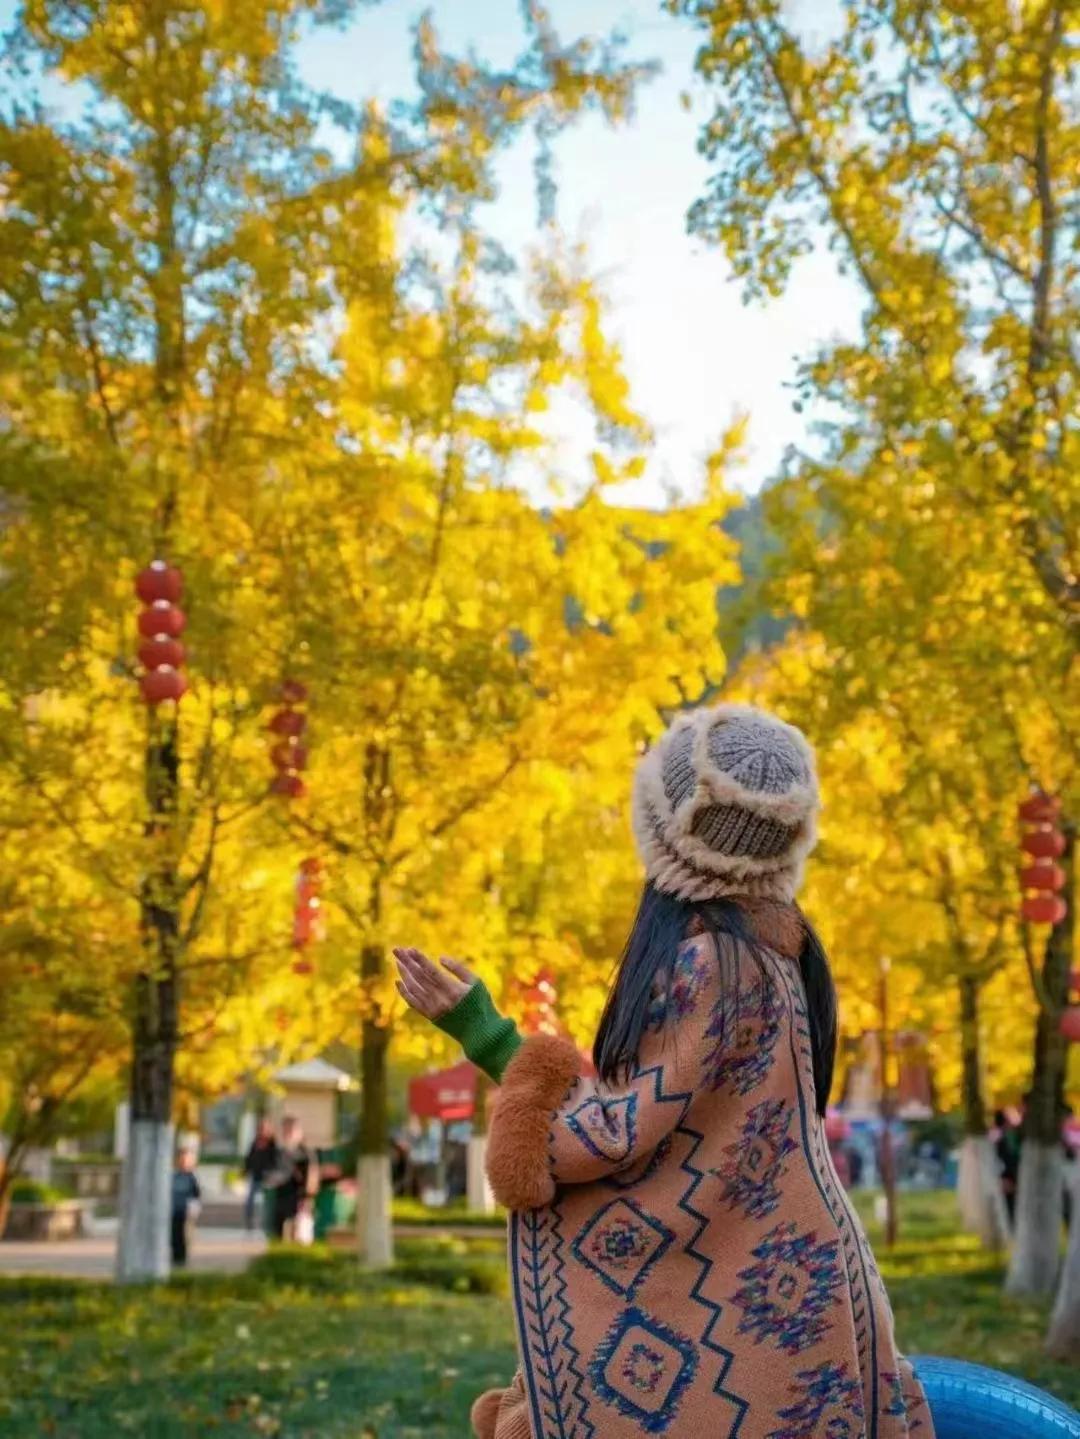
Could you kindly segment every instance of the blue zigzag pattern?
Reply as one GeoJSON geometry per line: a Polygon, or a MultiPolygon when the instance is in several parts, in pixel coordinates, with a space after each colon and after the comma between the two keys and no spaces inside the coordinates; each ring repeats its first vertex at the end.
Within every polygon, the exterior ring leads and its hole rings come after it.
{"type": "Polygon", "coordinates": [[[563,1329],[562,1345],[568,1356],[567,1365],[568,1373],[575,1380],[571,1398],[578,1404],[578,1419],[571,1434],[577,1436],[579,1422],[582,1439],[593,1439],[595,1428],[587,1416],[588,1400],[582,1389],[586,1377],[578,1366],[580,1353],[573,1341],[573,1327],[569,1317],[570,1308],[566,1293],[564,1249],[564,1238],[561,1227],[563,1217],[557,1203],[552,1205],[553,1259],[555,1265],[556,1295],[560,1308],[558,1320],[563,1329]]]}
{"type": "Polygon", "coordinates": [[[702,1291],[715,1262],[696,1248],[709,1223],[709,1217],[693,1206],[693,1198],[706,1173],[694,1164],[694,1159],[705,1138],[704,1134],[680,1123],[678,1131],[692,1141],[690,1150],[680,1167],[692,1180],[678,1203],[678,1207],[697,1222],[697,1228],[684,1247],[684,1252],[701,1266],[698,1278],[690,1292],[690,1298],[710,1312],[710,1316],[702,1335],[702,1344],[722,1359],[721,1369],[714,1386],[714,1393],[731,1403],[737,1412],[733,1426],[728,1431],[727,1439],[737,1439],[749,1405],[734,1392],[726,1389],[724,1385],[734,1357],[732,1352],[715,1341],[712,1334],[722,1315],[721,1305],[705,1297],[702,1291]]]}
{"type": "Polygon", "coordinates": [[[731,1403],[737,1412],[735,1422],[725,1439],[736,1439],[749,1406],[746,1401],[723,1386],[734,1357],[731,1352],[712,1338],[713,1331],[721,1317],[722,1310],[720,1305],[704,1297],[701,1291],[715,1263],[696,1248],[709,1223],[708,1217],[693,1207],[692,1200],[706,1173],[693,1164],[693,1160],[705,1138],[704,1134],[685,1125],[684,1121],[694,1096],[692,1090],[667,1094],[663,1090],[663,1065],[655,1065],[634,1075],[635,1082],[653,1078],[652,1102],[659,1104],[678,1104],[682,1107],[673,1130],[691,1140],[691,1149],[680,1166],[692,1181],[676,1205],[696,1222],[697,1226],[691,1238],[684,1247],[684,1252],[702,1266],[689,1297],[708,1311],[710,1316],[702,1335],[702,1344],[722,1360],[721,1370],[714,1386],[714,1393],[731,1403]]]}

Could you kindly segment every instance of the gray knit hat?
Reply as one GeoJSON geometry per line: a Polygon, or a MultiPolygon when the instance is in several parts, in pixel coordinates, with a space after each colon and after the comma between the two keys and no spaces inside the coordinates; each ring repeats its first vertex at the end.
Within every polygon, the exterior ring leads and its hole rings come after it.
{"type": "Polygon", "coordinates": [[[681,714],[639,763],[634,783],[633,820],[636,842],[648,876],[660,890],[686,899],[701,900],[740,896],[790,902],[800,885],[805,858],[814,846],[819,799],[813,752],[800,730],[751,706],[726,704],[681,714]]]}

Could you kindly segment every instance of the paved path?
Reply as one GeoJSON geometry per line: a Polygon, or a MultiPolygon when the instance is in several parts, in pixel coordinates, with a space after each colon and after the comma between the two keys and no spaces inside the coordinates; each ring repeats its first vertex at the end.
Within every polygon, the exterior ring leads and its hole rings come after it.
{"type": "MultiPolygon", "coordinates": [[[[115,1234],[99,1234],[92,1237],[53,1242],[7,1241],[0,1243],[0,1275],[31,1274],[70,1278],[111,1279],[114,1270],[115,1234]]],[[[239,1272],[246,1268],[251,1259],[265,1250],[266,1242],[263,1235],[235,1229],[197,1228],[190,1248],[189,1269],[199,1272],[239,1272]]]]}

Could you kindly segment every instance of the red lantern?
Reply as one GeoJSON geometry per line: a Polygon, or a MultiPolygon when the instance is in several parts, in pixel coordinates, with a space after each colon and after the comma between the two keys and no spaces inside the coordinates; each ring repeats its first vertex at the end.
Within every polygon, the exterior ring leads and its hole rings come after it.
{"type": "Polygon", "coordinates": [[[314,971],[314,965],[308,960],[300,958],[294,961],[292,965],[292,970],[295,974],[302,975],[311,975],[314,971]]]}
{"type": "Polygon", "coordinates": [[[271,792],[291,799],[300,799],[306,794],[306,786],[298,775],[291,773],[281,773],[276,776],[271,785],[271,792]]]}
{"type": "Polygon", "coordinates": [[[303,714],[293,710],[285,709],[279,711],[273,715],[269,723],[269,729],[275,734],[280,736],[297,738],[302,735],[306,726],[306,718],[303,714]]]}
{"type": "Polygon", "coordinates": [[[140,663],[147,669],[151,670],[164,666],[179,668],[186,660],[186,651],[184,645],[179,640],[166,637],[157,637],[145,640],[140,645],[137,652],[140,663]]]}
{"type": "Polygon", "coordinates": [[[307,687],[297,680],[286,680],[281,686],[281,699],[287,705],[302,704],[308,697],[307,687]]]}
{"type": "Polygon", "coordinates": [[[174,668],[163,667],[149,671],[140,678],[140,687],[144,700],[151,705],[157,705],[167,701],[178,702],[186,692],[188,687],[185,678],[174,668]]]}
{"type": "Polygon", "coordinates": [[[1045,861],[1023,868],[1020,873],[1020,882],[1023,888],[1053,893],[1060,891],[1064,886],[1066,877],[1065,872],[1060,866],[1049,861],[1045,861]]]}
{"type": "Polygon", "coordinates": [[[1059,1027],[1063,1036],[1070,1042],[1080,1042],[1080,1007],[1073,1006],[1065,1009],[1062,1014],[1059,1027]]]}
{"type": "Polygon", "coordinates": [[[1059,796],[1051,796],[1042,791],[1036,791],[1018,806],[1018,812],[1021,822],[1041,824],[1050,823],[1057,819],[1061,812],[1061,801],[1059,796]]]}
{"type": "Polygon", "coordinates": [[[307,750],[299,743],[287,741],[282,741],[272,747],[270,754],[272,762],[278,770],[302,770],[306,768],[307,758],[307,750]]]}
{"type": "Polygon", "coordinates": [[[313,917],[311,911],[305,906],[298,906],[294,914],[292,943],[295,948],[301,949],[307,946],[312,938],[312,927],[313,917]]]}
{"type": "Polygon", "coordinates": [[[135,591],[139,599],[148,605],[158,602],[177,603],[181,597],[183,584],[181,571],[161,560],[155,560],[138,574],[135,581],[135,591]]]}
{"type": "Polygon", "coordinates": [[[1055,859],[1063,853],[1065,848],[1065,837],[1060,831],[1052,828],[1040,828],[1024,836],[1022,843],[1023,850],[1028,854],[1041,859],[1055,859]]]}
{"type": "Polygon", "coordinates": [[[1052,894],[1039,894],[1026,897],[1022,902],[1021,911],[1022,917],[1030,923],[1054,925],[1060,923],[1067,913],[1065,901],[1059,896],[1052,894]]]}
{"type": "Polygon", "coordinates": [[[146,638],[161,636],[176,638],[182,633],[186,625],[186,617],[183,611],[166,601],[160,601],[141,611],[138,618],[139,633],[146,638]]]}

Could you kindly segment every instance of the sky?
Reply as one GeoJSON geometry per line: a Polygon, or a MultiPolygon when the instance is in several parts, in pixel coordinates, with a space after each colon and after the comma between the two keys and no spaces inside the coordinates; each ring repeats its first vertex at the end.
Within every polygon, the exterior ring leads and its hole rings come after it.
{"type": "MultiPolygon", "coordinates": [[[[644,478],[619,493],[624,502],[659,504],[667,488],[693,494],[701,481],[704,460],[736,413],[749,414],[748,451],[732,482],[751,492],[777,472],[786,447],[804,440],[814,412],[795,413],[790,388],[796,360],[825,339],[857,333],[861,301],[855,283],[838,275],[834,258],[823,247],[800,264],[784,297],[746,306],[722,254],[687,235],[685,217],[708,172],[696,150],[697,126],[709,103],[692,70],[697,39],[693,26],[663,14],[659,0],[547,0],[560,35],[625,33],[633,58],[658,60],[663,71],[640,91],[635,120],[614,130],[595,117],[571,127],[557,142],[558,221],[567,235],[587,240],[593,271],[601,277],[612,308],[609,331],[620,343],[636,403],[655,429],[656,445],[644,478]],[[685,91],[692,97],[689,112],[680,99],[685,91]]],[[[373,96],[387,102],[414,93],[411,29],[421,12],[430,9],[444,45],[457,51],[472,47],[492,62],[508,61],[523,43],[518,7],[512,0],[384,0],[361,8],[345,30],[317,29],[303,40],[297,62],[304,80],[354,102],[373,96]]],[[[512,251],[521,252],[534,234],[536,209],[529,147],[521,145],[502,162],[500,195],[488,219],[512,251]]],[[[558,461],[572,483],[586,474],[591,436],[574,413],[559,417],[558,461]]],[[[833,0],[787,0],[809,27],[825,25],[833,0]]],[[[0,0],[0,26],[11,20],[15,0],[0,0]]]]}
{"type": "MultiPolygon", "coordinates": [[[[748,452],[732,482],[751,492],[776,473],[786,447],[804,440],[814,412],[795,413],[790,389],[796,358],[833,336],[857,334],[862,299],[854,283],[838,274],[834,257],[822,249],[801,263],[784,298],[746,306],[723,255],[687,234],[685,217],[708,172],[696,149],[697,129],[708,99],[692,72],[697,39],[693,26],[663,14],[659,0],[548,0],[548,9],[562,38],[619,31],[628,36],[630,57],[660,61],[661,74],[641,89],[634,122],[612,130],[600,118],[583,120],[561,136],[557,146],[558,221],[568,236],[587,240],[591,261],[611,302],[610,331],[620,343],[636,403],[655,428],[656,448],[643,480],[619,493],[626,502],[659,503],[667,486],[692,494],[701,481],[704,459],[736,413],[749,414],[748,452]],[[689,112],[680,98],[690,93],[689,112]]],[[[301,48],[303,77],[350,99],[372,94],[385,100],[412,93],[410,26],[429,8],[445,46],[460,51],[472,46],[487,59],[508,61],[523,42],[518,10],[513,0],[388,0],[360,13],[346,32],[316,31],[301,48]]],[[[502,191],[490,219],[511,248],[529,243],[535,218],[530,151],[521,145],[502,167],[502,191]]],[[[576,476],[585,472],[590,436],[568,416],[559,458],[576,476]]],[[[799,21],[812,27],[826,24],[831,0],[798,0],[799,21]]]]}

